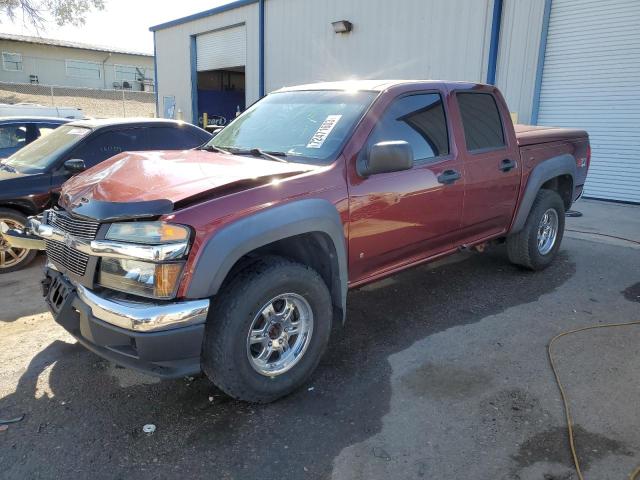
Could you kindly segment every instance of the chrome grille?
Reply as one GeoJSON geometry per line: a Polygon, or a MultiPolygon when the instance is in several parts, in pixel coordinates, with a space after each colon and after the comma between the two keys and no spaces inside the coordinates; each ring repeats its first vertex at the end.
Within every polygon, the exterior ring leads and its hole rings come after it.
{"type": "Polygon", "coordinates": [[[91,220],[78,219],[61,210],[48,210],[47,223],[60,229],[78,238],[91,240],[95,239],[97,233],[100,226],[99,222],[91,220]]]}
{"type": "Polygon", "coordinates": [[[56,241],[46,240],[46,253],[51,261],[62,266],[71,272],[79,276],[83,276],[85,274],[87,265],[89,260],[89,256],[83,253],[71,248],[64,244],[56,241]]]}
{"type": "MultiPolygon", "coordinates": [[[[96,236],[101,223],[91,220],[80,219],[73,217],[63,210],[48,210],[46,217],[46,223],[63,231],[77,238],[87,240],[93,240],[96,236]]],[[[64,243],[47,239],[46,244],[46,251],[49,258],[52,262],[64,268],[75,275],[81,276],[85,275],[90,256],[69,247],[64,243]]]]}

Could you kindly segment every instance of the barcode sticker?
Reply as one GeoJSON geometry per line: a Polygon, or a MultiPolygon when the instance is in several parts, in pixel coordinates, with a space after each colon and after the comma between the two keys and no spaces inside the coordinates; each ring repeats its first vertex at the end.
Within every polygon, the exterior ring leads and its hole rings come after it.
{"type": "Polygon", "coordinates": [[[326,139],[334,128],[337,123],[341,119],[342,115],[329,115],[323,122],[315,133],[310,140],[306,147],[311,148],[317,149],[321,148],[326,139]]]}

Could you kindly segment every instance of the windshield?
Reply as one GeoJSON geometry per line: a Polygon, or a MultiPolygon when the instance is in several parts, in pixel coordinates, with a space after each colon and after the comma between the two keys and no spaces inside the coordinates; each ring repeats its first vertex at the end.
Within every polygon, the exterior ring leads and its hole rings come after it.
{"type": "Polygon", "coordinates": [[[266,152],[282,152],[288,157],[301,157],[295,161],[308,161],[313,163],[324,164],[331,162],[355,125],[376,96],[376,92],[318,91],[291,91],[271,94],[256,103],[226,127],[211,140],[208,145],[232,151],[237,150],[247,151],[253,149],[259,149],[266,152]]]}
{"type": "Polygon", "coordinates": [[[86,134],[90,132],[90,128],[65,125],[59,127],[49,134],[41,138],[26,146],[8,158],[2,161],[2,164],[14,169],[19,172],[24,173],[39,173],[44,171],[59,158],[59,154],[71,146],[79,142],[86,134]]]}

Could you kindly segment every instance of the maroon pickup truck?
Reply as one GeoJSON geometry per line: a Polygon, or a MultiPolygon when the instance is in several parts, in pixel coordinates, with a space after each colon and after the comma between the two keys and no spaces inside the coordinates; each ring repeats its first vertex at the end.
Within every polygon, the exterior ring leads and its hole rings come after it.
{"type": "Polygon", "coordinates": [[[585,131],[513,125],[503,97],[495,87],[472,83],[428,81],[363,81],[359,82],[316,84],[282,89],[257,102],[198,151],[122,153],[66,182],[58,206],[31,220],[27,233],[3,229],[8,242],[30,248],[46,248],[49,260],[42,289],[55,319],[91,351],[120,364],[169,378],[203,372],[231,397],[253,402],[269,402],[294,390],[310,377],[326,348],[333,322],[344,322],[348,290],[466,248],[483,247],[490,241],[506,241],[509,260],[530,270],[544,269],[555,257],[563,236],[565,211],[581,194],[591,157],[588,136],[585,131]]]}

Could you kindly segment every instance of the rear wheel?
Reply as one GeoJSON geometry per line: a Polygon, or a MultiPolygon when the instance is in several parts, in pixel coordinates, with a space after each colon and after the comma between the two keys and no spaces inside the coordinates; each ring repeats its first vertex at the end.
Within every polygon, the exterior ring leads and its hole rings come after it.
{"type": "Polygon", "coordinates": [[[563,236],[565,224],[565,210],[563,201],[556,191],[543,189],[539,191],[533,204],[525,225],[521,231],[507,238],[507,249],[509,258],[512,263],[523,266],[532,270],[540,270],[546,268],[554,259],[560,246],[563,236]]]}
{"type": "MultiPolygon", "coordinates": [[[[0,233],[0,274],[12,272],[23,268],[31,262],[35,257],[37,253],[35,250],[12,248],[0,233]]],[[[9,228],[23,230],[26,226],[28,218],[19,212],[10,209],[0,208],[0,221],[7,225],[9,228]]]]}
{"type": "Polygon", "coordinates": [[[330,294],[326,285],[318,273],[306,266],[280,257],[265,257],[247,267],[225,286],[214,302],[213,311],[208,321],[203,349],[203,370],[216,386],[232,397],[249,402],[266,403],[277,399],[293,391],[306,381],[315,369],[327,345],[331,329],[332,317],[332,307],[330,294]]]}

